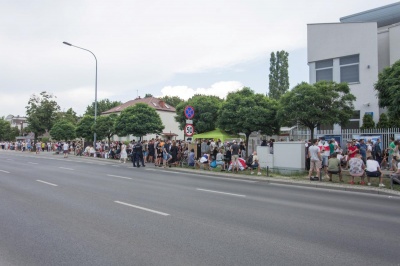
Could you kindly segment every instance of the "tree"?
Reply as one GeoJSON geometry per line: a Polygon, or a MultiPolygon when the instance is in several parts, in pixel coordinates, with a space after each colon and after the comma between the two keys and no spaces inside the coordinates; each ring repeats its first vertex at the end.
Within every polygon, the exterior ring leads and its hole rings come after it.
{"type": "Polygon", "coordinates": [[[391,66],[384,69],[378,76],[378,80],[374,86],[378,93],[378,99],[379,107],[383,108],[387,108],[389,119],[392,121],[400,121],[400,104],[399,106],[400,98],[400,59],[391,66]]]}
{"type": "Polygon", "coordinates": [[[393,125],[390,124],[388,117],[386,114],[387,113],[382,113],[379,118],[379,120],[376,126],[376,128],[389,128],[393,126],[393,125]]]}
{"type": "Polygon", "coordinates": [[[185,107],[189,105],[193,107],[195,111],[195,115],[193,119],[193,123],[197,134],[214,130],[217,127],[218,113],[223,101],[219,97],[215,96],[205,95],[195,95],[187,101],[182,102],[176,106],[176,112],[175,121],[179,122],[179,127],[182,131],[186,124],[187,117],[186,119],[184,112],[185,107]]]}
{"type": "Polygon", "coordinates": [[[298,123],[310,129],[312,139],[314,136],[314,128],[322,124],[335,124],[345,125],[353,115],[354,110],[353,101],[357,100],[354,95],[350,93],[350,87],[345,83],[339,83],[323,81],[320,81],[312,85],[304,82],[299,84],[280,98],[280,109],[278,113],[278,118],[287,125],[293,125],[298,123]]]}
{"type": "Polygon", "coordinates": [[[71,108],[70,108],[65,112],[58,112],[58,121],[63,120],[65,120],[75,125],[77,124],[79,119],[75,111],[71,108]]]}
{"type": "Polygon", "coordinates": [[[92,130],[96,132],[98,139],[102,139],[107,138],[109,143],[110,143],[111,138],[115,133],[115,126],[116,118],[119,116],[115,114],[109,114],[111,115],[104,116],[104,115],[97,118],[96,122],[97,123],[92,126],[92,130]]]}
{"type": "Polygon", "coordinates": [[[159,98],[166,103],[174,107],[177,107],[178,105],[179,104],[184,101],[184,100],[179,97],[175,96],[166,96],[159,98]]]}
{"type": "MultiPolygon", "coordinates": [[[[104,112],[109,110],[120,105],[122,105],[122,102],[118,101],[111,101],[108,99],[103,99],[97,102],[97,116],[100,116],[102,112],[104,112]]],[[[88,115],[93,116],[95,115],[95,110],[94,112],[95,107],[95,103],[94,101],[91,105],[87,106],[86,110],[84,114],[84,115],[88,115]]]]}
{"type": "Polygon", "coordinates": [[[56,122],[53,126],[49,133],[50,133],[51,137],[56,140],[64,140],[66,141],[74,139],[76,136],[76,129],[73,123],[69,121],[65,120],[61,120],[57,122],[56,122]]]}
{"type": "Polygon", "coordinates": [[[28,102],[28,106],[26,106],[27,123],[28,123],[27,131],[30,131],[34,133],[34,138],[36,142],[38,136],[44,134],[45,132],[50,130],[57,119],[57,112],[61,109],[55,100],[54,101],[55,96],[48,94],[44,91],[40,93],[40,96],[32,95],[28,102]]]}
{"type": "Polygon", "coordinates": [[[153,97],[153,95],[149,93],[146,93],[144,97],[144,98],[148,98],[153,97]]]}
{"type": "Polygon", "coordinates": [[[270,62],[269,86],[268,97],[278,100],[285,93],[289,90],[288,60],[288,56],[289,56],[288,52],[281,50],[283,51],[277,51],[275,56],[274,52],[271,53],[270,62]]]}
{"type": "Polygon", "coordinates": [[[94,121],[94,117],[92,116],[86,115],[79,121],[76,127],[76,136],[79,137],[83,138],[87,141],[93,141],[94,135],[93,127],[94,121]]]}
{"type": "MultiPolygon", "coordinates": [[[[218,124],[220,128],[228,132],[235,133],[244,133],[246,136],[246,147],[248,147],[249,136],[252,132],[259,131],[264,134],[269,135],[278,134],[280,127],[277,119],[278,103],[273,99],[271,99],[262,94],[255,94],[249,87],[245,87],[241,90],[236,92],[229,93],[219,112],[218,124]]],[[[246,149],[246,156],[248,156],[248,149],[246,149]]]]}
{"type": "Polygon", "coordinates": [[[367,129],[371,129],[375,128],[375,121],[374,123],[372,115],[365,113],[363,117],[363,125],[361,127],[362,130],[367,129]]]}
{"type": "Polygon", "coordinates": [[[133,106],[124,109],[121,113],[116,119],[115,128],[116,133],[120,136],[124,136],[131,135],[135,136],[140,137],[144,136],[148,134],[158,134],[162,133],[163,129],[165,128],[158,113],[157,113],[155,109],[143,103],[138,103],[133,106]]]}
{"type": "Polygon", "coordinates": [[[19,135],[19,131],[18,127],[11,127],[11,126],[10,122],[5,120],[4,117],[1,117],[0,120],[0,141],[14,141],[17,136],[19,135]]]}

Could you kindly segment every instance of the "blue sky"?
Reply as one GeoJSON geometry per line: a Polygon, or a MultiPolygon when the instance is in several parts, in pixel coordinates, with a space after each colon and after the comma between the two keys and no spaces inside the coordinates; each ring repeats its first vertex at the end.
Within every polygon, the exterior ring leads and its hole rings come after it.
{"type": "Polygon", "coordinates": [[[94,99],[95,60],[88,52],[61,43],[64,41],[91,50],[98,58],[98,100],[107,98],[124,102],[149,93],[157,96],[176,95],[186,99],[197,93],[210,94],[225,97],[228,92],[247,86],[259,93],[267,93],[270,53],[279,50],[289,51],[289,71],[290,87],[308,79],[307,52],[307,24],[338,22],[341,17],[396,2],[388,0],[329,0],[282,0],[278,1],[254,0],[118,0],[114,1],[100,0],[44,0],[38,1],[18,0],[14,1],[0,1],[0,89],[1,95],[0,116],[15,115],[25,115],[25,108],[31,95],[46,91],[55,95],[62,111],[71,107],[80,115],[94,99]]]}

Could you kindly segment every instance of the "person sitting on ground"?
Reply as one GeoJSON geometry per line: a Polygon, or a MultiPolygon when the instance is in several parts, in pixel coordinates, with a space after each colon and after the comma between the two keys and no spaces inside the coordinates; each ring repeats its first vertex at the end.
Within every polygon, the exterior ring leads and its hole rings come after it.
{"type": "Polygon", "coordinates": [[[96,152],[93,146],[91,144],[89,151],[89,156],[94,157],[95,157],[95,154],[96,152]]]}
{"type": "Polygon", "coordinates": [[[87,156],[89,156],[90,152],[90,145],[89,145],[85,148],[84,153],[84,155],[87,156]]]}
{"type": "Polygon", "coordinates": [[[341,163],[339,159],[337,158],[337,154],[338,153],[334,152],[328,161],[328,171],[329,181],[332,182],[332,175],[334,174],[338,174],[339,176],[339,181],[342,182],[343,182],[342,177],[341,167],[341,163]]]}
{"type": "Polygon", "coordinates": [[[373,156],[371,156],[367,158],[366,169],[366,173],[368,182],[368,186],[371,186],[370,179],[370,177],[378,177],[380,178],[379,182],[379,187],[385,187],[385,186],[382,181],[383,181],[383,175],[381,171],[381,169],[378,162],[371,157],[373,156]]]}
{"type": "Polygon", "coordinates": [[[357,150],[355,157],[350,159],[349,161],[349,165],[350,169],[349,168],[349,173],[351,176],[351,181],[348,183],[353,184],[354,184],[354,178],[357,177],[361,177],[361,181],[360,183],[361,185],[365,185],[364,178],[365,177],[364,174],[365,165],[361,158],[361,155],[360,155],[357,150]]]}
{"type": "Polygon", "coordinates": [[[251,168],[251,173],[249,174],[254,174],[254,170],[257,169],[257,175],[261,175],[260,165],[259,164],[259,160],[257,154],[257,153],[255,150],[252,155],[252,162],[249,167],[250,170],[251,168]]]}
{"type": "Polygon", "coordinates": [[[224,157],[222,153],[222,152],[221,148],[216,155],[215,157],[216,159],[216,163],[217,167],[219,165],[221,165],[221,171],[225,171],[225,166],[224,157]]]}
{"type": "Polygon", "coordinates": [[[206,169],[206,166],[208,170],[211,170],[209,162],[209,155],[207,153],[203,153],[205,154],[200,158],[201,159],[195,162],[195,167],[199,169],[201,166],[202,164],[203,166],[203,168],[206,169]]]}
{"type": "MultiPolygon", "coordinates": [[[[394,156],[393,158],[397,163],[397,170],[390,175],[390,176],[394,182],[398,183],[399,185],[400,183],[400,157],[394,156]]],[[[394,164],[393,167],[396,167],[394,164]]]]}

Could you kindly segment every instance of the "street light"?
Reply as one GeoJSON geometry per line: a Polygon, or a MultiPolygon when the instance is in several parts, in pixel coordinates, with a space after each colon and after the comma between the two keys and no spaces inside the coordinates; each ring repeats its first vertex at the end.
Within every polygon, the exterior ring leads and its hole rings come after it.
{"type": "MultiPolygon", "coordinates": [[[[95,104],[94,113],[95,111],[94,118],[94,122],[96,125],[97,111],[97,59],[94,53],[87,49],[73,45],[69,43],[64,41],[63,44],[74,47],[84,50],[89,52],[94,56],[96,64],[95,84],[95,104]]],[[[96,150],[96,132],[94,132],[94,145],[93,145],[96,150]]]]}

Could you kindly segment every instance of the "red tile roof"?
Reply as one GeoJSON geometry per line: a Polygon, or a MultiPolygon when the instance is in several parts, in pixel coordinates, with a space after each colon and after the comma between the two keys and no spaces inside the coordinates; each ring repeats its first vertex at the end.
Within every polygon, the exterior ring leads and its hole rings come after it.
{"type": "Polygon", "coordinates": [[[175,112],[176,110],[174,107],[167,104],[165,102],[158,98],[152,97],[149,97],[145,98],[138,98],[134,100],[131,100],[119,106],[113,108],[109,110],[102,113],[103,114],[119,113],[123,110],[128,107],[133,106],[138,103],[144,103],[155,109],[160,111],[175,112]]]}

